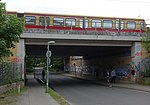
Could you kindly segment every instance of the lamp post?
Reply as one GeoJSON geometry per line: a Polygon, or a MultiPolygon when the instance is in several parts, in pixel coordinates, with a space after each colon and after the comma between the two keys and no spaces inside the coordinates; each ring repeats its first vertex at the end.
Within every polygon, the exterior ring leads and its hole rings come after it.
{"type": "Polygon", "coordinates": [[[55,41],[50,41],[46,44],[48,44],[47,47],[46,58],[47,56],[47,65],[46,78],[46,93],[48,93],[48,91],[49,85],[48,87],[49,81],[49,66],[51,63],[51,59],[50,59],[52,52],[51,54],[50,48],[49,50],[50,45],[55,43],[55,41]]]}

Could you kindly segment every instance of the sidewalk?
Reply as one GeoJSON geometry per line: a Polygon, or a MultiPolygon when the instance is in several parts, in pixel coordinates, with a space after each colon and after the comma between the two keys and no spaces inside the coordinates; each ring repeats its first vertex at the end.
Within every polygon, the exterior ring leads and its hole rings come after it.
{"type": "MultiPolygon", "coordinates": [[[[150,92],[150,86],[143,85],[131,83],[116,83],[114,84],[113,82],[112,86],[115,87],[124,88],[136,90],[148,92],[150,92]]],[[[90,80],[90,79],[79,76],[75,77],[74,75],[68,74],[64,74],[64,75],[72,77],[77,78],[83,79],[90,80]]],[[[93,82],[101,85],[108,86],[108,85],[109,84],[98,81],[92,79],[91,81],[93,81],[93,82]]]]}
{"type": "Polygon", "coordinates": [[[34,79],[33,75],[29,75],[27,76],[28,80],[27,85],[28,90],[24,93],[17,99],[19,101],[15,104],[20,105],[60,105],[47,93],[45,93],[45,87],[39,84],[36,79],[34,79]]]}
{"type": "Polygon", "coordinates": [[[138,84],[134,84],[120,83],[115,83],[117,84],[112,84],[112,86],[117,87],[124,88],[137,90],[141,91],[150,92],[150,86],[142,85],[138,84]]]}

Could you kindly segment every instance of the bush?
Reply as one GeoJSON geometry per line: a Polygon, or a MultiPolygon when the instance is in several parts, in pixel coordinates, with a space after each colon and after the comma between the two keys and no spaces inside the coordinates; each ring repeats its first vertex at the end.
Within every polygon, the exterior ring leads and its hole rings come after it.
{"type": "Polygon", "coordinates": [[[140,83],[146,85],[150,85],[150,70],[143,70],[145,71],[141,71],[140,74],[140,83]]]}
{"type": "Polygon", "coordinates": [[[143,70],[145,71],[141,71],[140,75],[143,77],[150,77],[150,70],[143,70]]]}

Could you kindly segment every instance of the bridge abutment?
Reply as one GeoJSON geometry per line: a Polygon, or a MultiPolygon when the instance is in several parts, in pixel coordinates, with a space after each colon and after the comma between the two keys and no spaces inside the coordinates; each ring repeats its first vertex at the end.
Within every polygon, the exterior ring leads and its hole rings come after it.
{"type": "Polygon", "coordinates": [[[24,81],[25,77],[25,43],[24,39],[20,39],[19,42],[18,44],[17,42],[17,48],[16,61],[17,63],[21,63],[21,67],[22,65],[21,70],[22,78],[24,81]]]}

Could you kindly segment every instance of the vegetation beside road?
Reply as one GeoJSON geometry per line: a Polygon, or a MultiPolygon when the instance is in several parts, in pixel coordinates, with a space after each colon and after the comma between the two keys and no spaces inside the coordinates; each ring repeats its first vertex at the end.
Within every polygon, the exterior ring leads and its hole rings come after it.
{"type": "Polygon", "coordinates": [[[0,94],[0,105],[9,105],[15,103],[17,100],[14,98],[22,94],[20,94],[24,92],[27,91],[27,87],[20,88],[20,90],[18,91],[18,89],[14,89],[13,88],[3,93],[3,94],[0,94]],[[20,92],[19,92],[20,91],[20,92]]]}
{"type": "MultiPolygon", "coordinates": [[[[140,72],[141,82],[142,84],[146,85],[150,85],[150,68],[146,68],[140,72]]],[[[148,56],[147,54],[148,58],[150,58],[150,36],[149,35],[147,36],[142,38],[142,44],[147,52],[148,56]]],[[[147,27],[147,34],[150,34],[150,27],[147,27]]],[[[148,65],[150,65],[150,62],[148,62],[148,65]]]]}
{"type": "Polygon", "coordinates": [[[48,92],[50,95],[51,96],[61,105],[69,105],[71,104],[67,101],[61,96],[53,90],[50,88],[49,88],[48,92]]]}
{"type": "Polygon", "coordinates": [[[141,71],[140,75],[141,77],[141,83],[144,85],[150,85],[150,70],[145,70],[141,71]]]}

